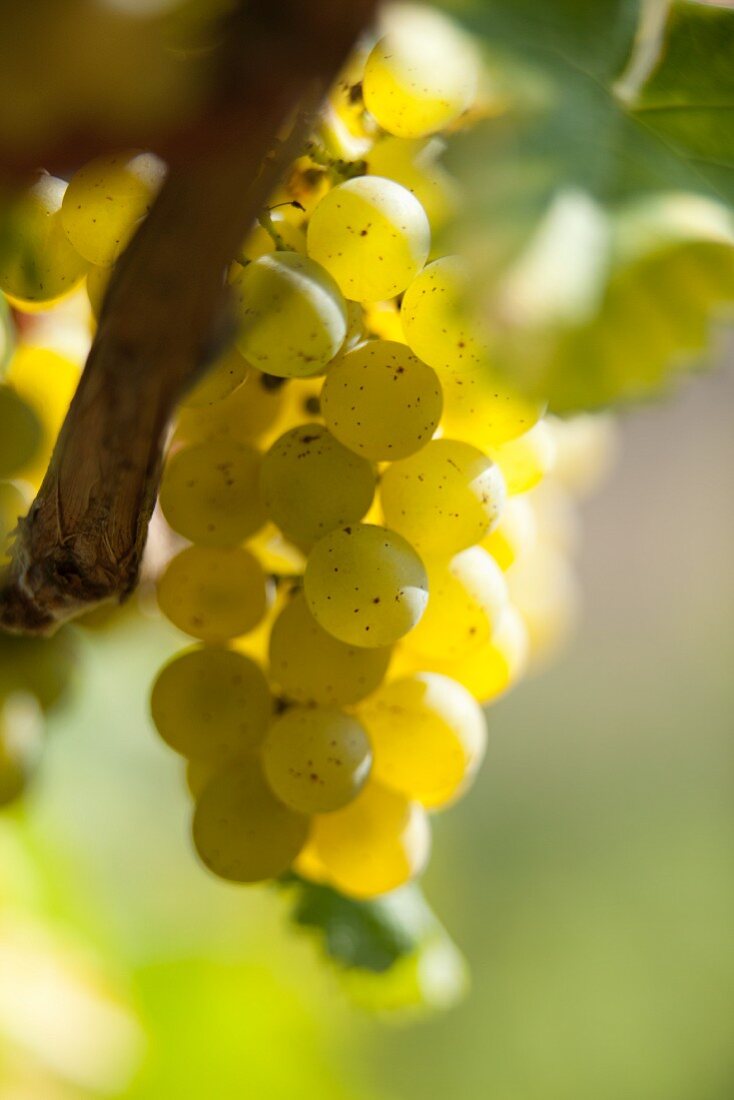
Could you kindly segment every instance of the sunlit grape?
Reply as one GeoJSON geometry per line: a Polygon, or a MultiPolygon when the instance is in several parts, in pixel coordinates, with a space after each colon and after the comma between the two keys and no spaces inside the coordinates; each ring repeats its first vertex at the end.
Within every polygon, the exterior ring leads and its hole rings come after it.
{"type": "Polygon", "coordinates": [[[414,627],[424,612],[428,597],[426,573],[422,561],[406,540],[394,532],[377,526],[358,524],[334,531],[318,542],[309,555],[304,578],[305,595],[310,611],[325,630],[347,644],[372,648],[390,645],[414,627]]]}
{"type": "Polygon", "coordinates": [[[425,263],[430,248],[430,229],[427,217],[415,196],[395,182],[380,177],[364,176],[349,180],[332,189],[316,207],[309,223],[308,234],[308,253],[330,272],[347,298],[362,301],[373,301],[391,298],[405,289],[425,263]]]}
{"type": "Polygon", "coordinates": [[[525,495],[510,497],[506,502],[498,524],[482,541],[481,545],[491,554],[501,569],[506,570],[524,554],[533,549],[537,538],[537,524],[533,508],[525,495]]]}
{"type": "Polygon", "coordinates": [[[205,642],[220,643],[252,630],[264,616],[271,597],[271,589],[260,564],[250,552],[241,548],[227,549],[194,546],[184,550],[171,560],[158,583],[158,601],[161,611],[179,629],[205,642]]]}
{"type": "Polygon", "coordinates": [[[362,725],[353,717],[335,708],[315,707],[292,707],[274,721],[268,732],[262,748],[263,769],[270,786],[278,798],[292,810],[307,814],[333,812],[354,800],[366,781],[370,771],[372,755],[369,741],[362,725]]]}
{"type": "Polygon", "coordinates": [[[372,340],[336,360],[329,370],[322,393],[322,409],[326,423],[336,437],[349,448],[373,460],[394,460],[413,454],[431,438],[439,422],[442,406],[441,387],[434,371],[414,356],[404,344],[382,340],[372,340]]]}
{"type": "Polygon", "coordinates": [[[555,444],[553,436],[545,422],[541,421],[529,431],[518,437],[490,450],[490,454],[501,470],[509,495],[521,494],[535,487],[552,468],[555,456],[555,444]]]}

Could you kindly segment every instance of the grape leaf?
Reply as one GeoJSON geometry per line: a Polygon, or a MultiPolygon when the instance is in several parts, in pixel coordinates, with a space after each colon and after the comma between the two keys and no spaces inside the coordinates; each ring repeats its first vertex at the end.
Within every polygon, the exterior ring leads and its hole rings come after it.
{"type": "Polygon", "coordinates": [[[454,1002],[463,994],[466,984],[466,963],[416,885],[407,886],[377,899],[361,901],[346,897],[330,887],[291,875],[282,881],[291,898],[293,923],[317,934],[326,955],[335,965],[351,997],[372,1010],[441,1008],[454,1002]]]}

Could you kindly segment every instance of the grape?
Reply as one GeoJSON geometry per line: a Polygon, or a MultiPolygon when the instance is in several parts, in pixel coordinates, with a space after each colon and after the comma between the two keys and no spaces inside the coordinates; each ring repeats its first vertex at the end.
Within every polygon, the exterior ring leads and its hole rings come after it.
{"type": "Polygon", "coordinates": [[[17,692],[0,700],[0,808],[8,805],[23,793],[37,766],[42,746],[43,732],[43,720],[41,712],[34,698],[24,693],[17,692]]]}
{"type": "Polygon", "coordinates": [[[90,265],[87,271],[86,288],[91,310],[94,318],[98,321],[101,315],[105,297],[112,273],[114,268],[106,266],[90,265]]]}
{"type": "Polygon", "coordinates": [[[15,530],[19,518],[25,515],[30,502],[15,483],[7,481],[0,481],[0,569],[8,561],[11,542],[11,533],[15,530]]]}
{"type": "Polygon", "coordinates": [[[423,807],[374,781],[370,781],[355,800],[343,809],[314,818],[312,834],[313,853],[333,886],[346,895],[365,899],[381,895],[397,888],[419,873],[426,864],[430,849],[430,829],[423,807]]]}
{"type": "Polygon", "coordinates": [[[509,605],[488,643],[459,661],[430,661],[430,668],[456,680],[467,688],[478,702],[486,704],[495,700],[512,687],[526,667],[528,654],[528,633],[523,620],[514,607],[509,605]]]}
{"type": "Polygon", "coordinates": [[[241,384],[230,395],[210,406],[184,407],[180,411],[175,438],[190,442],[195,442],[224,437],[243,442],[259,441],[282,417],[285,401],[285,388],[283,380],[264,375],[259,370],[252,370],[241,384]]]}
{"type": "Polygon", "coordinates": [[[387,683],[360,707],[358,713],[368,732],[374,751],[373,775],[378,781],[431,809],[441,808],[465,791],[477,770],[484,754],[486,738],[485,720],[480,707],[465,687],[445,676],[429,672],[422,672],[387,683]]]}
{"type": "Polygon", "coordinates": [[[248,632],[264,617],[271,595],[268,582],[258,560],[250,553],[242,548],[226,549],[193,546],[185,549],[170,561],[158,584],[158,602],[162,612],[179,629],[205,642],[219,643],[248,632]]]}
{"type": "Polygon", "coordinates": [[[536,486],[552,468],[555,455],[555,445],[553,437],[546,423],[541,421],[526,433],[491,450],[492,457],[502,471],[508,493],[512,495],[524,493],[536,486]]]}
{"type": "Polygon", "coordinates": [[[261,742],[265,735],[272,712],[272,697],[265,677],[255,662],[237,652],[224,648],[200,647],[176,656],[160,671],[153,687],[151,699],[151,713],[158,732],[170,747],[184,756],[212,760],[223,760],[234,757],[261,742]]]}
{"type": "Polygon", "coordinates": [[[59,214],[67,184],[43,171],[31,186],[19,195],[6,211],[0,265],[0,287],[19,308],[36,303],[47,304],[74,289],[83,279],[87,266],[86,261],[73,249],[64,232],[59,214]]]}
{"type": "Polygon", "coordinates": [[[583,498],[600,485],[610,469],[618,443],[616,426],[611,414],[579,414],[564,420],[554,419],[547,421],[555,444],[555,460],[553,466],[554,479],[575,496],[583,498]]]}
{"type": "MultiPolygon", "coordinates": [[[[8,381],[20,397],[31,407],[42,427],[41,437],[33,458],[19,471],[19,475],[36,486],[41,481],[46,472],[54,445],[79,380],[80,370],[76,363],[44,347],[21,345],[16,349],[8,369],[8,381]]],[[[0,423],[4,420],[0,412],[0,423]]],[[[0,451],[3,444],[0,439],[0,451]]]]}
{"type": "Polygon", "coordinates": [[[371,175],[349,180],[335,187],[320,201],[311,218],[308,229],[308,253],[330,272],[347,298],[362,301],[374,301],[393,297],[405,289],[425,263],[430,249],[430,228],[426,215],[417,199],[407,189],[392,181],[371,175]]]}
{"type": "Polygon", "coordinates": [[[301,703],[315,703],[334,706],[355,703],[371,693],[384,678],[391,656],[390,648],[367,648],[347,645],[325,631],[315,620],[309,609],[304,594],[299,592],[286,604],[273,626],[270,638],[270,675],[287,697],[301,703]]]}
{"type": "Polygon", "coordinates": [[[507,584],[503,573],[490,554],[479,546],[474,546],[459,553],[448,561],[429,561],[427,565],[429,584],[429,601],[423,617],[406,639],[406,643],[412,649],[431,658],[450,660],[458,659],[479,648],[489,640],[508,603],[507,584]]]}
{"type": "Polygon", "coordinates": [[[341,357],[332,364],[322,391],[322,409],[327,425],[336,437],[350,449],[373,460],[392,460],[406,457],[418,450],[431,438],[440,420],[442,405],[441,387],[434,371],[415,357],[404,344],[382,340],[370,341],[341,357]]]}
{"type": "Polygon", "coordinates": [[[387,135],[376,142],[367,154],[367,166],[369,174],[393,180],[412,192],[425,210],[431,228],[435,231],[443,227],[454,212],[458,204],[457,186],[451,177],[437,161],[443,144],[438,138],[408,140],[387,135]]]}
{"type": "Polygon", "coordinates": [[[140,222],[148,213],[166,174],[163,162],[153,154],[130,151],[101,155],[79,168],[72,178],[65,192],[61,209],[61,221],[68,238],[78,253],[91,263],[100,266],[111,266],[125,248],[140,222]]]}
{"type": "Polygon", "coordinates": [[[364,729],[356,719],[337,709],[320,707],[315,708],[293,707],[277,718],[268,731],[262,750],[263,766],[266,778],[277,797],[292,810],[307,814],[332,812],[345,806],[356,797],[366,781],[371,767],[371,747],[364,729]]]}
{"type": "Polygon", "coordinates": [[[526,496],[515,496],[507,500],[498,524],[482,541],[481,545],[491,554],[501,569],[506,570],[520,557],[533,548],[537,537],[537,525],[533,509],[526,496]]]}
{"type": "Polygon", "coordinates": [[[319,541],[309,555],[304,578],[304,590],[310,611],[325,630],[347,644],[373,648],[390,645],[413,628],[423,614],[428,598],[426,573],[422,562],[409,543],[398,534],[378,526],[359,524],[334,531],[319,541]]]}
{"type": "Polygon", "coordinates": [[[346,306],[338,287],[330,274],[312,259],[292,252],[279,252],[263,256],[249,264],[236,275],[232,288],[240,323],[238,347],[247,360],[264,372],[281,377],[304,377],[320,373],[343,345],[347,329],[346,306]]]}
{"type": "Polygon", "coordinates": [[[160,504],[167,521],[174,530],[199,545],[217,547],[233,547],[263,526],[267,517],[259,492],[261,455],[249,445],[226,439],[196,443],[175,452],[168,458],[160,490],[160,504]]]}
{"type": "Polygon", "coordinates": [[[342,445],[325,426],[315,423],[306,423],[287,432],[274,443],[263,459],[261,478],[262,499],[271,518],[286,536],[299,546],[310,547],[315,541],[335,528],[361,519],[370,507],[375,492],[375,474],[371,464],[342,445]]]}
{"type": "MultiPolygon", "coordinates": [[[[290,221],[283,210],[274,210],[269,215],[271,223],[285,250],[306,255],[307,250],[305,231],[299,226],[290,221]]],[[[249,234],[242,251],[245,259],[252,261],[257,259],[276,250],[276,244],[271,233],[258,223],[249,234]]]]}
{"type": "Polygon", "coordinates": [[[42,441],[42,427],[33,409],[11,386],[0,383],[0,477],[6,478],[21,471],[33,458],[39,449],[42,441]]]}
{"type": "Polygon", "coordinates": [[[415,455],[390,465],[384,472],[381,485],[381,499],[387,525],[404,536],[422,554],[448,557],[479,542],[498,521],[505,498],[505,488],[499,467],[475,447],[458,440],[438,439],[432,441],[415,455]]]}
{"type": "Polygon", "coordinates": [[[459,33],[449,21],[431,12],[379,40],[366,60],[363,84],[364,99],[368,110],[385,130],[402,138],[416,138],[438,131],[456,120],[471,104],[477,92],[478,64],[476,53],[468,39],[459,33]]]}
{"type": "Polygon", "coordinates": [[[288,809],[272,793],[256,761],[247,760],[225,764],[204,787],[197,800],[193,821],[193,838],[196,850],[203,863],[215,874],[230,881],[245,883],[257,882],[276,877],[285,872],[306,842],[309,831],[309,818],[288,809]]]}
{"type": "Polygon", "coordinates": [[[227,397],[244,382],[248,374],[248,365],[236,348],[231,348],[210,367],[203,377],[185,397],[182,402],[183,406],[189,408],[197,408],[209,406],[221,401],[227,397]]]}

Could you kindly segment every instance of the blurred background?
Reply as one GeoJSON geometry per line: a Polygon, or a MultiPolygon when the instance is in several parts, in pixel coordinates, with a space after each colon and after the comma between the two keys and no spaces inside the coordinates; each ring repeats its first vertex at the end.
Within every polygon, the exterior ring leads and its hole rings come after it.
{"type": "Polygon", "coordinates": [[[178,642],[162,621],[138,629],[134,616],[107,632],[85,635],[82,692],[55,720],[39,780],[23,806],[0,819],[0,1097],[5,1100],[254,1096],[368,1100],[480,1100],[726,1100],[734,1087],[731,1026],[734,1009],[734,808],[731,799],[734,642],[734,431],[734,380],[723,351],[719,370],[690,379],[668,399],[632,412],[622,421],[619,461],[606,487],[586,505],[579,558],[584,594],[583,619],[568,648],[551,667],[492,708],[489,756],[472,795],[437,823],[435,852],[425,884],[428,896],[471,963],[472,985],[464,1001],[452,1011],[420,1018],[376,1017],[354,1007],[308,935],[287,925],[285,900],[270,890],[229,887],[203,874],[188,846],[186,797],[178,764],[152,732],[145,709],[150,673],[178,642]]]}

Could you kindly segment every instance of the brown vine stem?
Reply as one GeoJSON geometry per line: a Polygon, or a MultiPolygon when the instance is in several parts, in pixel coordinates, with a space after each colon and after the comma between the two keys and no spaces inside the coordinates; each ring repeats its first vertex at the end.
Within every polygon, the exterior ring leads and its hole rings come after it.
{"type": "Polygon", "coordinates": [[[307,137],[308,118],[373,13],[374,0],[250,0],[240,6],[229,28],[219,76],[219,110],[208,116],[214,123],[174,164],[150,214],[119,263],[111,284],[93,346],[41,488],[15,539],[12,561],[0,587],[0,630],[47,635],[68,620],[102,602],[124,599],[135,586],[158,487],[165,430],[178,400],[224,343],[228,326],[224,270],[282,174],[307,137]],[[288,138],[278,141],[288,119],[297,116],[288,138]]]}

